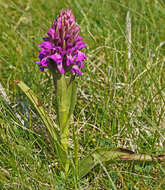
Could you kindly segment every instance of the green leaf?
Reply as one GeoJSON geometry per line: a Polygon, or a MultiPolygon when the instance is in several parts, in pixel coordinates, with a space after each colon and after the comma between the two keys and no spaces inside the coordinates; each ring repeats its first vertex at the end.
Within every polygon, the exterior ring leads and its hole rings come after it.
{"type": "MultiPolygon", "coordinates": [[[[60,131],[60,133],[61,143],[66,152],[68,152],[68,146],[69,130],[69,126],[70,118],[73,113],[76,101],[76,84],[72,78],[71,79],[68,77],[64,75],[59,76],[61,77],[56,77],[55,73],[54,76],[54,84],[56,89],[57,103],[57,110],[58,120],[60,131]]],[[[65,159],[65,172],[67,173],[69,166],[69,161],[67,157],[65,159]]]]}
{"type": "Polygon", "coordinates": [[[79,178],[81,178],[83,177],[91,171],[97,164],[108,161],[126,160],[147,161],[165,161],[165,154],[164,154],[157,156],[153,156],[145,154],[137,154],[129,150],[118,148],[114,149],[110,148],[100,148],[93,151],[93,152],[81,160],[80,159],[79,166],[79,178]]]}
{"type": "Polygon", "coordinates": [[[57,131],[56,130],[54,126],[54,125],[49,117],[46,113],[44,109],[40,103],[40,101],[33,92],[26,84],[21,81],[20,80],[17,84],[30,100],[39,114],[43,121],[50,133],[54,140],[57,141],[58,139],[57,131]]]}
{"type": "Polygon", "coordinates": [[[34,93],[26,84],[21,81],[16,81],[18,86],[20,87],[20,88],[26,95],[32,103],[37,111],[41,118],[48,130],[51,136],[54,140],[54,144],[56,148],[56,150],[59,156],[59,160],[60,158],[63,164],[65,162],[64,160],[66,157],[66,153],[60,143],[60,141],[58,133],[54,125],[49,117],[40,103],[40,101],[34,93]]]}
{"type": "Polygon", "coordinates": [[[70,98],[70,107],[68,117],[68,121],[73,113],[75,106],[77,98],[77,92],[76,94],[77,90],[77,85],[75,81],[74,81],[69,85],[68,90],[68,92],[69,90],[71,95],[70,98]]]}
{"type": "Polygon", "coordinates": [[[66,76],[64,75],[62,75],[58,78],[56,78],[55,83],[57,84],[53,84],[56,86],[57,104],[58,104],[57,108],[57,112],[59,124],[61,132],[65,130],[66,124],[67,126],[70,119],[70,118],[73,113],[75,107],[76,101],[76,90],[77,86],[75,81],[74,80],[70,80],[70,78],[66,78],[66,76]]]}
{"type": "Polygon", "coordinates": [[[57,89],[56,94],[57,98],[58,110],[57,110],[59,126],[60,126],[60,131],[63,131],[67,122],[68,114],[70,105],[70,101],[68,101],[68,97],[69,95],[67,91],[67,84],[65,78],[65,76],[64,75],[60,75],[62,76],[58,79],[57,80],[57,89]]]}
{"type": "Polygon", "coordinates": [[[81,160],[80,159],[79,168],[79,178],[81,178],[90,172],[99,162],[103,162],[116,159],[119,156],[120,152],[118,152],[118,151],[114,149],[114,150],[107,148],[100,148],[93,151],[93,152],[81,160]]]}

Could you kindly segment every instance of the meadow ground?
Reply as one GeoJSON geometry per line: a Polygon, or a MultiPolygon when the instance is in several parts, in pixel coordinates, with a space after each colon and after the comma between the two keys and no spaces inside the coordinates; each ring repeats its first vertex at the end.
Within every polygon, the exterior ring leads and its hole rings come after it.
{"type": "MultiPolygon", "coordinates": [[[[89,189],[137,189],[165,189],[165,163],[128,162],[106,163],[95,168],[84,179],[76,180],[74,174],[67,179],[59,174],[56,158],[49,134],[34,108],[27,98],[13,81],[18,80],[24,81],[37,95],[54,122],[56,121],[56,115],[53,107],[55,98],[51,76],[49,72],[42,73],[35,62],[38,61],[38,46],[54,19],[62,9],[68,8],[73,10],[77,22],[81,28],[81,34],[88,45],[85,51],[88,56],[82,76],[78,77],[78,98],[70,131],[71,135],[75,126],[79,145],[79,158],[88,153],[93,149],[99,147],[120,147],[129,149],[136,152],[152,154],[162,154],[165,149],[165,27],[165,0],[78,0],[0,0],[0,81],[5,90],[10,101],[8,103],[1,98],[0,105],[0,189],[60,189],[89,189]],[[19,120],[18,115],[24,120],[24,127],[19,120]],[[128,25],[131,21],[131,29],[128,25]]],[[[74,143],[70,142],[71,150],[74,143]]]]}

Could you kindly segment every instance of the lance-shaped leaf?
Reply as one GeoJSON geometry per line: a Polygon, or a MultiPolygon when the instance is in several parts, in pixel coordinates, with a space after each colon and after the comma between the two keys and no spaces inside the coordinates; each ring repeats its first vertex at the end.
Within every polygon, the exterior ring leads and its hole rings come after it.
{"type": "Polygon", "coordinates": [[[60,144],[59,136],[57,131],[54,125],[49,117],[40,103],[39,99],[37,97],[34,93],[26,84],[21,81],[15,81],[21,89],[26,95],[32,103],[37,111],[41,118],[48,130],[51,136],[54,140],[54,144],[56,148],[56,150],[59,156],[59,160],[60,158],[63,164],[65,162],[64,160],[66,157],[66,153],[63,148],[60,144]]]}
{"type": "MultiPolygon", "coordinates": [[[[60,137],[61,143],[66,152],[68,151],[68,144],[69,128],[69,124],[72,113],[73,113],[76,101],[76,83],[68,77],[68,78],[64,75],[59,76],[61,77],[56,77],[56,75],[53,76],[54,79],[54,83],[56,91],[57,103],[57,112],[58,120],[60,131],[60,137]]],[[[69,165],[69,161],[67,157],[66,157],[65,161],[66,161],[65,167],[65,171],[68,171],[69,165]]]]}
{"type": "Polygon", "coordinates": [[[55,80],[56,84],[55,85],[57,89],[56,91],[57,99],[57,105],[58,103],[57,109],[58,119],[60,127],[60,130],[64,128],[67,123],[69,122],[70,118],[73,113],[75,107],[76,101],[76,90],[77,86],[75,81],[73,80],[70,81],[70,79],[65,77],[64,75],[61,75],[61,77],[55,80]]]}
{"type": "Polygon", "coordinates": [[[165,154],[160,155],[158,156],[154,156],[142,154],[137,154],[129,150],[118,148],[114,149],[110,148],[100,148],[93,151],[93,152],[81,160],[80,159],[79,166],[79,178],[81,178],[90,172],[97,164],[108,161],[126,160],[147,161],[165,161],[165,154]]]}
{"type": "Polygon", "coordinates": [[[67,88],[67,84],[65,78],[64,74],[63,76],[62,74],[58,80],[57,78],[57,86],[56,84],[57,88],[56,94],[57,98],[57,104],[58,104],[57,106],[58,110],[57,110],[59,126],[60,126],[60,131],[61,133],[64,129],[66,125],[69,111],[70,103],[70,101],[68,101],[69,96],[70,98],[70,94],[68,94],[67,88]]]}
{"type": "Polygon", "coordinates": [[[69,84],[68,89],[69,92],[70,90],[70,98],[69,96],[70,100],[70,106],[68,116],[68,120],[69,120],[73,113],[75,106],[77,98],[77,92],[76,94],[77,90],[77,85],[75,81],[73,81],[69,84]]]}

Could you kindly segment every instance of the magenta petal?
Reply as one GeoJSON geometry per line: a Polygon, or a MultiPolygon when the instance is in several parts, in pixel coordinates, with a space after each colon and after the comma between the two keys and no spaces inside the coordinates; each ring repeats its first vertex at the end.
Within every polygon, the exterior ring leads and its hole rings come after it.
{"type": "Polygon", "coordinates": [[[65,39],[66,40],[67,40],[71,37],[70,34],[66,34],[65,39]]]}
{"type": "Polygon", "coordinates": [[[48,66],[48,61],[47,57],[45,58],[40,61],[40,65],[43,66],[48,66]]]}
{"type": "Polygon", "coordinates": [[[84,53],[80,51],[78,51],[77,56],[76,62],[80,62],[80,63],[84,61],[85,58],[86,60],[86,56],[85,53],[84,53]]]}
{"type": "Polygon", "coordinates": [[[64,67],[63,69],[62,63],[58,64],[57,63],[57,67],[60,73],[64,74],[65,72],[64,67]]]}
{"type": "Polygon", "coordinates": [[[72,68],[72,72],[76,74],[80,74],[81,76],[82,72],[80,69],[79,69],[77,65],[74,65],[72,68]]]}
{"type": "Polygon", "coordinates": [[[49,31],[48,34],[54,41],[55,35],[55,30],[53,28],[49,28],[50,33],[49,31]]]}
{"type": "Polygon", "coordinates": [[[73,48],[73,43],[67,43],[67,49],[71,48],[72,46],[73,48]]]}
{"type": "Polygon", "coordinates": [[[86,47],[88,45],[84,44],[80,44],[82,45],[76,45],[75,49],[80,50],[86,47]]]}
{"type": "Polygon", "coordinates": [[[39,57],[41,61],[45,56],[45,54],[40,52],[39,57]]]}
{"type": "Polygon", "coordinates": [[[82,40],[84,38],[78,35],[76,39],[74,40],[77,42],[82,40]]]}
{"type": "Polygon", "coordinates": [[[48,41],[45,41],[40,44],[39,45],[40,48],[48,49],[52,48],[52,43],[48,41]]]}
{"type": "Polygon", "coordinates": [[[57,54],[54,54],[50,56],[47,57],[51,59],[54,61],[58,64],[62,63],[62,56],[60,54],[56,53],[57,54]]]}
{"type": "Polygon", "coordinates": [[[68,66],[72,64],[73,64],[74,60],[74,56],[73,58],[70,54],[68,57],[67,55],[66,65],[68,66]]]}
{"type": "Polygon", "coordinates": [[[80,68],[84,68],[84,64],[80,64],[79,66],[80,68]]]}
{"type": "Polygon", "coordinates": [[[53,25],[57,26],[55,25],[57,25],[57,21],[55,19],[53,25]]]}
{"type": "Polygon", "coordinates": [[[58,52],[62,52],[62,48],[59,46],[55,47],[51,49],[54,50],[58,52]]]}
{"type": "Polygon", "coordinates": [[[78,32],[80,30],[80,26],[76,26],[74,30],[74,32],[78,32]]]}

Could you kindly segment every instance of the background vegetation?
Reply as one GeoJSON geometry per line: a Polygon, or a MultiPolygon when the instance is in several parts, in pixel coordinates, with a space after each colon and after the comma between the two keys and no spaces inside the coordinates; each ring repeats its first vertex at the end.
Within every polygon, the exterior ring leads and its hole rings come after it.
{"type": "MultiPolygon", "coordinates": [[[[75,128],[79,144],[79,157],[82,157],[93,149],[99,147],[120,147],[129,149],[136,152],[154,154],[160,154],[164,152],[165,148],[165,56],[165,2],[160,0],[68,0],[0,0],[0,80],[9,98],[10,102],[0,98],[0,189],[82,189],[149,189],[165,189],[165,165],[161,163],[137,163],[133,162],[125,163],[107,163],[97,167],[87,176],[82,180],[76,181],[74,174],[67,179],[58,173],[58,161],[48,132],[30,102],[13,81],[22,79],[40,98],[41,103],[55,123],[56,115],[53,106],[54,102],[53,85],[49,72],[40,73],[38,65],[34,62],[38,61],[38,47],[53,21],[61,9],[68,8],[73,9],[77,22],[81,27],[81,33],[88,45],[86,52],[88,56],[83,75],[77,78],[79,82],[78,99],[70,132],[70,134],[75,128]],[[131,59],[128,60],[128,43],[126,29],[126,15],[129,10],[132,26],[131,59]]],[[[70,145],[72,151],[73,144],[71,140],[70,145]]]]}

